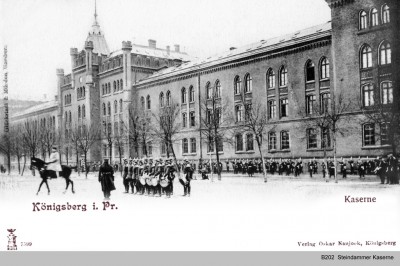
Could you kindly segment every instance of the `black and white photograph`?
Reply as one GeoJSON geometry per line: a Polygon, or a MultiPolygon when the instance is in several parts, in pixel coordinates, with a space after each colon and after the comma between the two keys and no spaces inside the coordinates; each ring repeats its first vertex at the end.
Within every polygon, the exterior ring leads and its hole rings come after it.
{"type": "MultiPolygon", "coordinates": [[[[40,251],[217,252],[286,252],[315,253],[314,259],[322,265],[343,265],[392,265],[399,263],[400,217],[400,60],[399,45],[400,1],[393,0],[168,0],[0,0],[1,87],[0,99],[0,253],[9,255],[40,251]]],[[[256,261],[247,261],[248,265],[258,265],[256,261]]]]}

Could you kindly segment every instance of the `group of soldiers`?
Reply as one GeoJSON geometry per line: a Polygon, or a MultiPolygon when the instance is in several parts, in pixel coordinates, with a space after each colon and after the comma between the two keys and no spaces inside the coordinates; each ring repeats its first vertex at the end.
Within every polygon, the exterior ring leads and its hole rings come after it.
{"type": "MultiPolygon", "coordinates": [[[[125,193],[129,193],[150,196],[160,196],[164,195],[169,199],[174,192],[174,183],[175,175],[177,171],[183,170],[183,175],[180,175],[179,181],[183,187],[184,191],[183,196],[190,196],[191,190],[191,181],[193,178],[194,169],[188,160],[184,160],[182,164],[178,168],[172,163],[172,159],[167,159],[165,160],[161,159],[124,159],[124,164],[122,168],[123,174],[123,182],[125,193]]],[[[105,198],[109,199],[110,195],[110,191],[115,190],[114,181],[114,170],[112,166],[108,164],[108,160],[105,158],[105,163],[100,167],[99,176],[99,182],[101,182],[105,198]]]]}

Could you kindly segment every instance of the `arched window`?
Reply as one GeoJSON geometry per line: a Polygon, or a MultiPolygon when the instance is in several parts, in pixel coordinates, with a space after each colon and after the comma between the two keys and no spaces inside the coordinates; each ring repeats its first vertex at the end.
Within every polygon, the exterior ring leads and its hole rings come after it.
{"type": "Polygon", "coordinates": [[[117,81],[117,91],[121,90],[120,89],[120,83],[118,79],[117,81]]]}
{"type": "Polygon", "coordinates": [[[250,74],[249,73],[247,74],[246,75],[244,79],[245,85],[244,92],[247,93],[252,91],[252,78],[250,74]]]}
{"type": "Polygon", "coordinates": [[[266,76],[267,82],[267,88],[270,89],[275,87],[275,74],[273,70],[274,69],[269,69],[267,72],[266,76]]]}
{"type": "Polygon", "coordinates": [[[105,86],[106,85],[102,84],[102,95],[106,94],[105,93],[105,86]]]}
{"type": "Polygon", "coordinates": [[[215,83],[215,98],[219,99],[220,97],[221,99],[221,85],[219,80],[218,79],[215,83]]]}
{"type": "Polygon", "coordinates": [[[72,120],[72,114],[70,110],[69,112],[69,121],[71,124],[72,120]]]}
{"type": "Polygon", "coordinates": [[[360,31],[361,30],[366,29],[368,26],[368,17],[366,12],[362,10],[360,13],[359,24],[360,31]]]}
{"type": "Polygon", "coordinates": [[[391,64],[391,48],[390,43],[386,42],[383,42],[380,47],[379,50],[379,57],[380,65],[384,65],[391,64]]]}
{"type": "Polygon", "coordinates": [[[106,116],[106,106],[104,102],[103,105],[103,115],[106,116]]]}
{"type": "Polygon", "coordinates": [[[108,116],[112,115],[111,114],[111,105],[109,101],[107,105],[108,112],[108,116]]]}
{"type": "Polygon", "coordinates": [[[83,85],[82,92],[84,98],[85,96],[85,87],[83,85]]]}
{"type": "Polygon", "coordinates": [[[123,111],[123,101],[121,98],[119,101],[120,113],[124,112],[123,111]]]}
{"type": "Polygon", "coordinates": [[[381,92],[382,104],[392,104],[393,102],[393,91],[392,82],[390,81],[386,81],[381,83],[381,92]]]}
{"type": "Polygon", "coordinates": [[[246,135],[246,151],[253,151],[254,149],[254,141],[253,134],[250,133],[246,135]]]}
{"type": "Polygon", "coordinates": [[[276,100],[270,100],[268,103],[268,115],[269,119],[273,119],[276,118],[277,109],[276,104],[276,100]]]}
{"type": "Polygon", "coordinates": [[[239,95],[241,92],[241,78],[238,76],[236,76],[234,80],[234,93],[235,95],[239,95]]]}
{"type": "Polygon", "coordinates": [[[143,96],[141,98],[141,107],[143,111],[145,108],[145,100],[143,96]]]}
{"type": "Polygon", "coordinates": [[[82,105],[82,118],[86,118],[86,112],[85,105],[82,105]]]}
{"type": "Polygon", "coordinates": [[[306,80],[307,82],[314,81],[315,81],[315,67],[314,63],[310,60],[309,60],[306,65],[306,80]]]}
{"type": "Polygon", "coordinates": [[[111,92],[111,85],[112,84],[108,83],[108,92],[106,93],[110,94],[111,92]]]}
{"type": "Polygon", "coordinates": [[[120,135],[118,133],[119,131],[118,122],[114,122],[114,135],[116,136],[120,135]]]}
{"type": "Polygon", "coordinates": [[[325,57],[323,57],[321,61],[320,74],[320,78],[322,79],[326,79],[330,78],[330,77],[329,60],[325,57]]]}
{"type": "Polygon", "coordinates": [[[182,150],[183,154],[187,154],[189,153],[188,146],[188,139],[184,138],[186,139],[183,139],[182,144],[182,150]]]}
{"type": "Polygon", "coordinates": [[[68,122],[68,114],[66,110],[65,115],[65,122],[64,120],[65,124],[68,122]]]}
{"type": "Polygon", "coordinates": [[[361,51],[361,69],[364,69],[372,67],[372,50],[369,45],[364,45],[364,46],[361,51]]]}
{"type": "Polygon", "coordinates": [[[288,73],[286,67],[284,66],[282,66],[279,72],[279,83],[280,87],[287,86],[287,80],[288,76],[287,78],[288,73]]]}
{"type": "Polygon", "coordinates": [[[328,113],[330,109],[330,93],[322,93],[320,96],[320,110],[321,114],[326,113],[328,113]]]}
{"type": "Polygon", "coordinates": [[[276,141],[277,143],[276,137],[276,133],[274,132],[269,132],[268,137],[268,149],[270,150],[274,150],[278,149],[276,147],[276,141]]]}
{"type": "Polygon", "coordinates": [[[114,102],[114,114],[117,114],[118,110],[118,103],[116,99],[114,102]]]}
{"type": "Polygon", "coordinates": [[[189,152],[194,153],[198,152],[195,150],[197,150],[196,147],[196,138],[191,138],[190,141],[191,151],[189,152]]]}
{"type": "Polygon", "coordinates": [[[281,150],[286,150],[290,149],[290,145],[289,132],[287,131],[281,131],[281,150]]]}
{"type": "Polygon", "coordinates": [[[160,107],[164,107],[164,94],[165,93],[161,92],[159,97],[159,101],[160,107]]]}
{"type": "Polygon", "coordinates": [[[148,95],[147,98],[147,109],[151,109],[151,102],[150,95],[148,95]]]}
{"type": "Polygon", "coordinates": [[[190,127],[194,127],[196,126],[195,117],[195,113],[193,110],[191,113],[190,111],[189,122],[190,120],[189,124],[190,122],[190,127]]]}
{"type": "Polygon", "coordinates": [[[78,119],[82,118],[81,117],[81,108],[82,107],[78,106],[78,119]]]}
{"type": "Polygon", "coordinates": [[[374,7],[371,11],[371,26],[373,27],[379,25],[378,14],[378,10],[375,8],[374,7]]]}
{"type": "Polygon", "coordinates": [[[77,91],[77,99],[81,98],[80,97],[80,88],[78,88],[77,91]]]}
{"type": "Polygon", "coordinates": [[[170,91],[167,91],[166,96],[166,106],[170,106],[171,104],[171,95],[170,91]]]}
{"type": "Polygon", "coordinates": [[[310,128],[308,129],[307,130],[307,149],[316,149],[318,147],[317,144],[317,133],[315,129],[314,128],[310,128]]]}
{"type": "Polygon", "coordinates": [[[237,134],[235,137],[236,147],[236,151],[243,151],[243,138],[242,134],[237,134]]]}
{"type": "Polygon", "coordinates": [[[385,24],[390,22],[390,11],[389,6],[385,4],[384,6],[383,4],[382,11],[382,23],[385,24]]]}
{"type": "Polygon", "coordinates": [[[189,102],[195,102],[195,95],[193,86],[190,86],[189,91],[189,102]]]}
{"type": "Polygon", "coordinates": [[[182,127],[185,128],[187,127],[187,113],[182,113],[182,127]]]}
{"type": "Polygon", "coordinates": [[[123,80],[121,78],[120,83],[121,92],[123,89],[123,80]]]}
{"type": "Polygon", "coordinates": [[[211,99],[212,95],[212,88],[210,84],[210,83],[209,81],[206,85],[206,95],[207,99],[211,99]]]}
{"type": "Polygon", "coordinates": [[[363,142],[364,146],[374,146],[375,144],[375,125],[373,124],[367,124],[363,125],[363,142]]]}
{"type": "Polygon", "coordinates": [[[181,90],[181,100],[182,104],[186,104],[187,102],[187,92],[185,87],[184,86],[181,90]]]}
{"type": "Polygon", "coordinates": [[[365,107],[372,106],[374,105],[374,90],[372,85],[371,84],[367,84],[362,87],[363,102],[365,107]]]}
{"type": "Polygon", "coordinates": [[[237,105],[236,104],[235,109],[236,122],[240,122],[243,121],[243,105],[237,105]]]}

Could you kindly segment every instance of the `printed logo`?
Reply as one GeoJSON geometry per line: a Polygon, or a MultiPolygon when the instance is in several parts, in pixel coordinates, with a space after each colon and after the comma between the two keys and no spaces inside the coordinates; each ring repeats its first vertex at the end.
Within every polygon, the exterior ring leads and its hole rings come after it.
{"type": "Polygon", "coordinates": [[[8,233],[9,231],[8,239],[8,243],[7,250],[17,250],[17,244],[16,240],[17,236],[13,233],[17,230],[15,229],[7,229],[8,233]]]}

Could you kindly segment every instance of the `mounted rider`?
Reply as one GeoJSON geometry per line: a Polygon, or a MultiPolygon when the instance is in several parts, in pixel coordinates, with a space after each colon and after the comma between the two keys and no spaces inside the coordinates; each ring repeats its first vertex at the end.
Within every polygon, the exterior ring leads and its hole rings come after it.
{"type": "Polygon", "coordinates": [[[45,163],[47,164],[46,170],[50,170],[55,172],[58,178],[60,171],[61,173],[62,169],[61,165],[59,161],[60,156],[56,146],[53,146],[52,149],[52,153],[50,154],[49,161],[45,163]]]}

